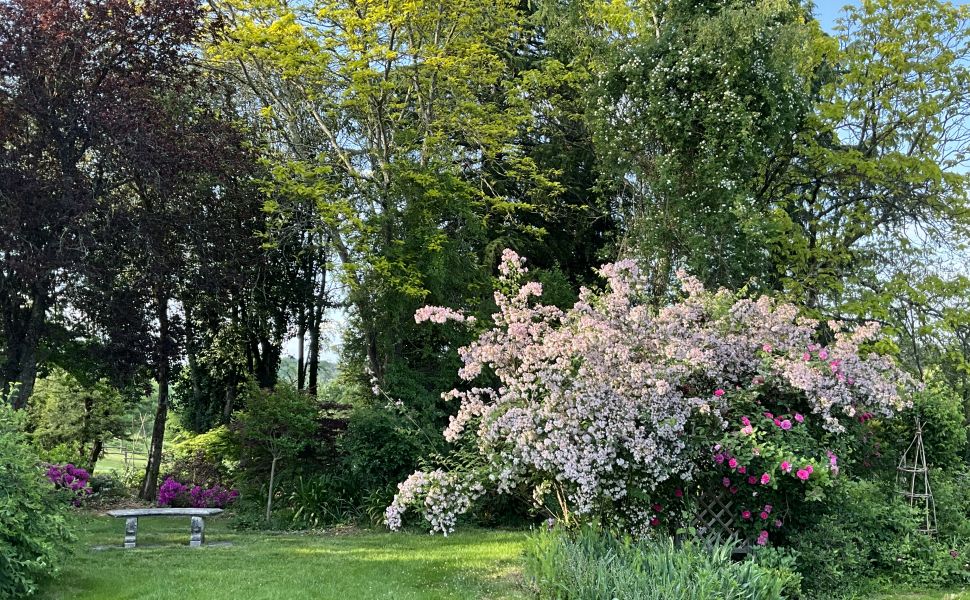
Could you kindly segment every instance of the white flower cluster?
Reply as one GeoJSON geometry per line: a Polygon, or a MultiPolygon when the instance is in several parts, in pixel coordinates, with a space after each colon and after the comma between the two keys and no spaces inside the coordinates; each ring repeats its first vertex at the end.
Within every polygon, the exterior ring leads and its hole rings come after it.
{"type": "Polygon", "coordinates": [[[728,411],[731,394],[724,393],[756,382],[800,396],[831,432],[842,432],[844,420],[863,410],[888,416],[906,406],[899,387],[908,380],[886,356],[860,354],[858,346],[877,334],[874,325],[839,333],[830,349],[813,343],[818,323],[799,317],[797,307],[767,298],[738,299],[727,292],[708,293],[697,280],[680,273],[686,299],[656,312],[644,301],[647,285],[636,264],[628,260],[605,266],[599,271],[609,285],[601,293],[583,289],[577,302],[568,312],[533,301],[543,291],[538,283],[521,283],[526,270],[520,257],[507,250],[500,271],[510,294],[496,293],[495,326],[459,352],[464,363],[459,376],[470,381],[487,371],[495,375],[501,385],[450,391],[443,396],[462,403],[444,434],[450,442],[471,435],[487,467],[484,473],[417,472],[404,482],[386,517],[391,528],[400,526],[400,515],[408,505],[420,506],[435,531],[450,532],[456,518],[483,490],[479,481],[502,493],[521,487],[555,491],[564,509],[577,516],[621,510],[627,515],[638,515],[634,500],[672,477],[690,480],[696,459],[688,450],[689,424],[699,415],[716,419],[728,411]]]}

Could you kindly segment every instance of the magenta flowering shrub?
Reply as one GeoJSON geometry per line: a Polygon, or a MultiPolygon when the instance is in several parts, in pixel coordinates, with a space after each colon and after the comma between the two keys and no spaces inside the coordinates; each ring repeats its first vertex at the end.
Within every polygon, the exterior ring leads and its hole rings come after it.
{"type": "Polygon", "coordinates": [[[71,502],[74,506],[80,506],[83,500],[93,492],[90,483],[90,475],[87,470],[69,463],[62,465],[50,464],[45,474],[48,480],[59,490],[63,490],[70,496],[71,502]]]}
{"type": "MultiPolygon", "coordinates": [[[[810,416],[814,439],[841,437],[863,414],[890,417],[907,406],[903,391],[910,381],[889,357],[862,350],[879,332],[874,324],[846,330],[840,323],[828,323],[835,339],[826,348],[817,344],[818,322],[800,316],[797,307],[767,298],[738,298],[726,291],[708,292],[693,278],[680,274],[685,298],[658,311],[647,303],[647,283],[632,260],[603,266],[599,271],[607,284],[601,292],[583,288],[578,301],[568,311],[540,304],[541,284],[525,281],[524,259],[508,250],[504,251],[492,327],[459,352],[463,362],[459,377],[470,382],[489,372],[499,385],[456,389],[442,395],[461,404],[444,433],[448,441],[470,440],[478,450],[482,466],[466,472],[417,472],[399,486],[399,493],[386,511],[386,524],[396,529],[408,507],[418,507],[435,531],[450,532],[456,519],[486,487],[502,492],[529,489],[538,502],[556,507],[557,518],[568,522],[598,516],[636,533],[661,522],[655,499],[669,500],[673,487],[679,492],[691,482],[707,484],[709,473],[725,467],[712,461],[711,447],[732,448],[724,478],[727,489],[740,487],[736,469],[744,468],[744,485],[771,486],[783,478],[799,479],[811,491],[821,481],[819,448],[755,443],[767,435],[764,422],[754,420],[754,406],[771,414],[771,435],[795,433],[810,416]],[[792,472],[780,470],[787,458],[792,472]]],[[[416,313],[416,321],[470,321],[455,310],[427,306],[416,313]]],[[[750,506],[751,515],[777,514],[774,508],[750,506]]]]}
{"type": "Polygon", "coordinates": [[[198,485],[190,486],[179,482],[173,478],[169,477],[160,485],[157,501],[160,506],[203,508],[225,508],[236,500],[239,494],[237,490],[225,488],[219,485],[208,488],[204,488],[198,485]]]}

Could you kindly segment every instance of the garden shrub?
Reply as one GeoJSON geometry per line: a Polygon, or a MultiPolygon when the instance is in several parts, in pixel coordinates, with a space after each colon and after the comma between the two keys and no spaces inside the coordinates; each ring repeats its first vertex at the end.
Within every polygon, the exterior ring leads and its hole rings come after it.
{"type": "MultiPolygon", "coordinates": [[[[351,412],[346,431],[340,437],[337,443],[337,449],[341,458],[337,470],[356,480],[362,496],[367,491],[385,487],[391,482],[400,481],[410,473],[429,449],[423,435],[415,431],[409,422],[389,410],[374,406],[358,406],[351,412]]],[[[426,436],[432,432],[423,432],[426,436]]]]}
{"type": "Polygon", "coordinates": [[[46,477],[62,495],[68,497],[74,506],[79,506],[93,491],[90,484],[90,475],[87,470],[69,463],[64,465],[49,465],[46,471],[46,477]]]}
{"type": "Polygon", "coordinates": [[[541,599],[570,600],[595,600],[621,598],[627,600],[669,600],[673,598],[689,598],[696,600],[774,600],[782,598],[782,591],[798,576],[778,565],[770,568],[761,567],[754,561],[732,562],[732,545],[715,545],[709,548],[699,541],[688,541],[676,546],[670,539],[661,541],[646,539],[635,541],[629,537],[617,537],[585,526],[577,531],[546,531],[534,534],[529,540],[526,550],[526,572],[541,599]]]}
{"type": "Polygon", "coordinates": [[[524,260],[509,250],[504,253],[492,324],[485,325],[451,308],[425,306],[416,312],[416,321],[458,322],[481,331],[476,341],[460,349],[462,379],[482,383],[442,395],[461,404],[444,433],[450,443],[472,442],[479,460],[460,469],[426,467],[406,478],[385,514],[388,526],[398,528],[407,509],[416,508],[437,532],[447,533],[487,490],[502,492],[525,489],[566,524],[597,520],[640,535],[663,525],[675,530],[684,524],[665,520],[677,512],[662,507],[698,488],[741,495],[744,505],[733,518],[759,544],[769,543],[778,517],[765,504],[797,514],[803,503],[821,499],[851,456],[852,442],[875,421],[890,418],[908,406],[907,390],[918,386],[888,357],[871,350],[880,330],[874,323],[853,328],[831,321],[823,332],[817,322],[800,316],[799,308],[764,297],[755,300],[705,291],[698,281],[681,274],[685,299],[657,311],[650,307],[649,285],[631,260],[605,266],[599,271],[608,284],[601,293],[585,289],[569,311],[533,301],[543,293],[541,284],[525,281],[524,260]]]}
{"type": "Polygon", "coordinates": [[[100,473],[93,475],[90,479],[91,494],[90,499],[94,501],[103,502],[107,502],[124,499],[130,496],[130,486],[126,483],[121,475],[119,475],[117,471],[113,470],[106,473],[100,473]]]}
{"type": "Polygon", "coordinates": [[[236,500],[239,495],[238,491],[217,485],[210,487],[203,487],[199,485],[190,485],[181,483],[172,478],[167,478],[160,487],[157,499],[159,506],[167,506],[183,508],[189,507],[194,508],[225,508],[236,500]]]}
{"type": "Polygon", "coordinates": [[[927,536],[918,532],[920,516],[901,497],[892,486],[880,481],[845,481],[830,497],[824,514],[817,523],[791,535],[792,548],[797,554],[797,568],[804,577],[803,587],[807,597],[822,599],[845,597],[879,581],[910,585],[939,587],[970,582],[970,573],[966,568],[967,556],[963,547],[954,547],[952,538],[927,536]]]}
{"type": "Polygon", "coordinates": [[[929,381],[925,388],[912,395],[913,406],[905,418],[882,423],[873,436],[873,452],[880,452],[879,456],[872,456],[871,465],[884,467],[884,472],[891,472],[895,467],[900,455],[911,443],[915,434],[915,422],[918,417],[922,426],[922,435],[927,460],[930,465],[945,471],[964,469],[967,462],[968,437],[962,397],[936,377],[929,377],[929,381]]]}
{"type": "Polygon", "coordinates": [[[179,481],[189,481],[203,486],[232,485],[240,450],[237,441],[227,426],[219,426],[207,432],[184,439],[176,444],[170,458],[163,466],[163,477],[170,477],[179,481]]]}
{"type": "Polygon", "coordinates": [[[284,493],[278,484],[300,469],[300,456],[315,444],[314,434],[319,430],[321,407],[318,400],[288,384],[278,384],[274,389],[260,389],[252,384],[245,389],[244,397],[246,409],[235,415],[231,427],[236,446],[240,449],[239,466],[242,475],[238,482],[247,486],[243,493],[253,498],[262,497],[266,499],[264,519],[268,524],[271,520],[273,502],[284,493]]]}
{"type": "Polygon", "coordinates": [[[937,527],[940,536],[945,539],[952,538],[970,540],[970,472],[964,463],[963,470],[952,470],[932,469],[929,475],[936,505],[937,527]]]}
{"type": "Polygon", "coordinates": [[[18,599],[33,594],[39,581],[56,573],[65,548],[71,540],[62,512],[64,507],[43,472],[27,438],[21,431],[21,416],[5,405],[0,404],[0,492],[0,599],[18,599]]]}

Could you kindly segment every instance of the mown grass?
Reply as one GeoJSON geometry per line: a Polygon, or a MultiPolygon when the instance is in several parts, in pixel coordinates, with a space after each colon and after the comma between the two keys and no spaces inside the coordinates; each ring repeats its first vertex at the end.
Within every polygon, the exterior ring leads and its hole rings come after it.
{"type": "Polygon", "coordinates": [[[923,591],[911,590],[909,591],[897,591],[874,596],[875,600],[970,600],[970,591],[965,590],[953,591],[923,591]]]}
{"type": "Polygon", "coordinates": [[[516,599],[529,597],[521,581],[520,560],[525,533],[475,530],[459,532],[447,538],[411,533],[357,532],[349,534],[275,534],[231,532],[220,519],[207,519],[207,548],[188,548],[188,518],[140,518],[137,550],[122,550],[123,520],[90,516],[77,519],[78,547],[60,576],[44,588],[39,597],[46,600],[153,600],[220,599],[273,600],[326,599],[342,600],[371,599],[516,599]],[[92,547],[101,545],[113,547],[97,550],[92,547]]]}
{"type": "MultiPolygon", "coordinates": [[[[526,532],[464,530],[446,538],[416,533],[389,533],[377,531],[357,531],[311,534],[280,534],[231,531],[223,518],[207,519],[207,547],[188,549],[188,518],[144,518],[139,521],[138,549],[122,550],[123,520],[85,514],[73,519],[79,543],[60,576],[47,584],[38,597],[42,600],[383,600],[475,599],[508,600],[532,598],[522,579],[522,554],[526,532]]],[[[934,591],[896,590],[871,596],[878,600],[970,600],[970,590],[934,591]]]]}

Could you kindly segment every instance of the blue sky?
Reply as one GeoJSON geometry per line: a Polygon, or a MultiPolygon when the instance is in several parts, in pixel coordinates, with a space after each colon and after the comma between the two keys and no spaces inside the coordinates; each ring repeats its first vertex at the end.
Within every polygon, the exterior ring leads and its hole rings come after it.
{"type": "MultiPolygon", "coordinates": [[[[834,28],[835,22],[839,15],[842,7],[848,4],[859,5],[859,0],[852,1],[844,0],[815,0],[816,9],[815,13],[824,30],[831,32],[834,28]]],[[[970,3],[970,0],[955,0],[954,4],[961,5],[970,3]]]]}

